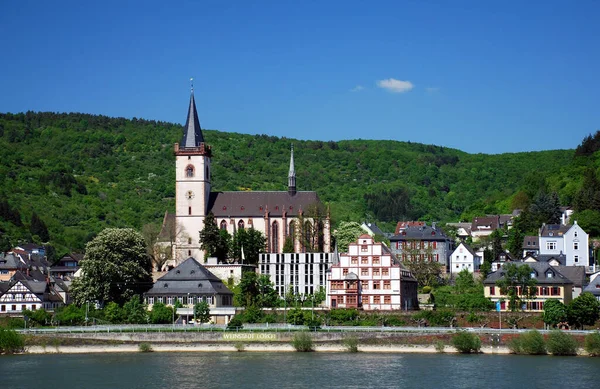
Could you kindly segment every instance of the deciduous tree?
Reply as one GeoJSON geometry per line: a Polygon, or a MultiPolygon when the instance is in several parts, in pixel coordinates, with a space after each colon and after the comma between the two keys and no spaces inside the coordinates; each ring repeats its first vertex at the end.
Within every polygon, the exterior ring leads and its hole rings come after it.
{"type": "Polygon", "coordinates": [[[519,266],[513,263],[506,263],[501,270],[504,274],[502,278],[495,283],[500,289],[502,294],[508,297],[509,301],[509,309],[513,312],[522,308],[523,301],[529,299],[534,298],[537,293],[537,280],[531,276],[532,269],[527,265],[521,265],[519,266]]]}

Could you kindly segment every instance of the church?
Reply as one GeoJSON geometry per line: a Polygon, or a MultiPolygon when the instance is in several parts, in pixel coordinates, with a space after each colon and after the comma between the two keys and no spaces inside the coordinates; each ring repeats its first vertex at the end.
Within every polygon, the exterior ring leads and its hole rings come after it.
{"type": "Polygon", "coordinates": [[[287,191],[211,191],[211,148],[205,141],[200,125],[192,87],[187,118],[183,131],[182,142],[174,144],[174,152],[176,159],[176,206],[175,219],[178,232],[173,252],[176,265],[191,256],[202,263],[206,260],[200,247],[199,233],[204,227],[204,220],[211,211],[214,216],[217,226],[228,231],[233,236],[238,229],[253,228],[263,233],[266,239],[265,253],[281,253],[285,240],[288,236],[293,239],[295,252],[303,252],[312,251],[331,252],[330,219],[329,213],[319,220],[313,219],[310,210],[321,204],[317,193],[313,191],[297,191],[293,147],[291,151],[287,191]],[[313,244],[308,247],[306,236],[312,235],[313,244]],[[296,231],[300,220],[303,225],[302,233],[296,231]]]}

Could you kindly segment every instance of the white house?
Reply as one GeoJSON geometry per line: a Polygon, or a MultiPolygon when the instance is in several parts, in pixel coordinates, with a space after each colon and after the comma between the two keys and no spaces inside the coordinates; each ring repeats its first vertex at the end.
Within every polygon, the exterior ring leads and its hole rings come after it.
{"type": "Polygon", "coordinates": [[[556,255],[565,254],[565,266],[582,266],[586,267],[586,273],[594,272],[595,268],[594,264],[590,263],[589,246],[589,235],[574,221],[574,225],[546,224],[542,225],[539,235],[539,251],[540,255],[556,255]]]}
{"type": "Polygon", "coordinates": [[[458,273],[465,269],[472,273],[479,270],[481,263],[481,257],[476,254],[469,246],[461,242],[459,245],[450,256],[450,269],[451,273],[458,273]]]}

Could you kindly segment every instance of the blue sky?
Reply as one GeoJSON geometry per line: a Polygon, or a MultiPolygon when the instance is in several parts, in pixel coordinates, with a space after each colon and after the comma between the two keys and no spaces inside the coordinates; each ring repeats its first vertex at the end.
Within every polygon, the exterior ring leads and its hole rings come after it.
{"type": "Polygon", "coordinates": [[[189,96],[189,78],[193,76],[202,128],[312,140],[387,139],[441,145],[475,153],[499,153],[576,147],[585,135],[600,129],[600,22],[600,2],[594,1],[380,1],[279,1],[152,1],[136,2],[120,1],[80,2],[6,1],[0,8],[0,112],[42,111],[77,112],[184,123],[189,96]]]}

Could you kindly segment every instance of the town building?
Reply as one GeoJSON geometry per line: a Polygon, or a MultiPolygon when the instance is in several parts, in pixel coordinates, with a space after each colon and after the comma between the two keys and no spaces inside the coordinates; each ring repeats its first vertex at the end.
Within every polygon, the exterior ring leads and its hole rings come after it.
{"type": "Polygon", "coordinates": [[[450,256],[450,273],[458,273],[466,269],[471,273],[478,272],[482,262],[481,257],[469,246],[462,241],[450,256]]]}
{"type": "Polygon", "coordinates": [[[373,238],[366,233],[359,237],[357,242],[349,245],[348,252],[339,254],[339,262],[332,265],[327,278],[327,303],[330,308],[361,308],[365,310],[385,310],[414,309],[418,308],[417,293],[417,282],[410,272],[395,260],[394,256],[384,244],[374,242],[373,238]]]}
{"type": "Polygon", "coordinates": [[[266,238],[266,253],[281,253],[286,236],[294,239],[294,252],[316,251],[330,252],[331,243],[329,214],[321,204],[315,191],[297,191],[293,149],[290,158],[287,191],[247,191],[229,192],[213,191],[211,184],[211,165],[212,149],[205,141],[199,121],[192,87],[187,119],[181,143],[175,144],[174,152],[176,157],[176,230],[181,229],[177,234],[174,252],[175,264],[186,258],[193,257],[203,262],[205,258],[198,239],[199,233],[204,227],[204,219],[209,213],[213,213],[217,225],[233,235],[238,229],[253,228],[263,233],[266,238]]]}
{"type": "Polygon", "coordinates": [[[161,303],[173,306],[178,299],[185,308],[178,309],[177,314],[181,316],[193,317],[193,308],[195,304],[205,300],[209,304],[212,321],[216,324],[226,324],[235,313],[233,305],[233,294],[220,279],[209,271],[194,258],[190,257],[157,280],[149,291],[143,295],[150,311],[154,303],[161,303]]]}
{"type": "Polygon", "coordinates": [[[525,236],[524,239],[522,248],[523,250],[523,257],[539,255],[540,251],[539,240],[539,236],[525,236]]]}
{"type": "Polygon", "coordinates": [[[72,253],[65,255],[54,264],[50,267],[50,271],[51,275],[57,278],[70,280],[74,277],[76,272],[80,269],[80,262],[83,260],[84,256],[83,254],[72,253]]]}
{"type": "Polygon", "coordinates": [[[25,270],[19,270],[15,272],[9,281],[0,282],[0,314],[11,315],[22,315],[23,311],[28,310],[34,311],[42,308],[48,311],[51,311],[70,302],[68,298],[68,286],[61,280],[57,280],[51,277],[47,274],[47,270],[34,269],[28,268],[25,270]]]}
{"type": "Polygon", "coordinates": [[[595,272],[595,266],[589,252],[589,235],[574,221],[574,225],[550,224],[543,224],[539,232],[539,255],[556,255],[565,254],[565,263],[562,265],[571,266],[584,266],[588,274],[595,272]]]}
{"type": "Polygon", "coordinates": [[[588,285],[584,288],[583,292],[588,292],[595,296],[597,300],[599,300],[600,302],[600,276],[599,278],[600,272],[596,272],[590,276],[590,281],[588,285]]]}
{"type": "Polygon", "coordinates": [[[405,222],[397,227],[395,235],[389,238],[392,253],[402,262],[411,261],[434,261],[440,263],[443,267],[446,273],[449,267],[449,257],[453,250],[454,241],[450,238],[439,228],[433,223],[431,227],[422,222],[405,222]]]}
{"type": "Polygon", "coordinates": [[[238,284],[242,277],[245,272],[257,272],[257,266],[255,265],[235,263],[218,263],[217,258],[213,257],[209,257],[206,263],[202,265],[206,268],[206,269],[219,278],[225,283],[231,282],[234,284],[238,284]]]}
{"type": "Polygon", "coordinates": [[[258,269],[260,274],[268,275],[273,283],[276,291],[282,298],[291,289],[294,294],[303,295],[307,295],[317,293],[321,288],[326,289],[326,275],[328,270],[334,259],[335,253],[285,253],[273,254],[265,253],[259,255],[259,265],[258,269]]]}
{"type": "Polygon", "coordinates": [[[471,235],[474,241],[476,241],[483,237],[491,235],[495,230],[502,229],[508,229],[512,227],[512,222],[514,215],[503,214],[501,215],[490,215],[483,217],[477,217],[473,218],[471,225],[471,235]]]}
{"type": "MultiPolygon", "coordinates": [[[[573,282],[556,268],[546,263],[533,263],[515,262],[515,266],[529,266],[531,269],[530,277],[537,280],[537,292],[534,298],[528,299],[523,298],[523,311],[534,312],[538,312],[543,311],[544,303],[550,299],[559,299],[563,304],[567,304],[573,299],[573,282]]],[[[508,296],[502,293],[501,288],[496,283],[505,276],[505,270],[502,268],[490,274],[484,281],[484,295],[495,303],[499,301],[501,311],[505,311],[509,310],[509,300],[508,296]]],[[[523,296],[519,287],[518,292],[520,296],[523,296]]]]}

